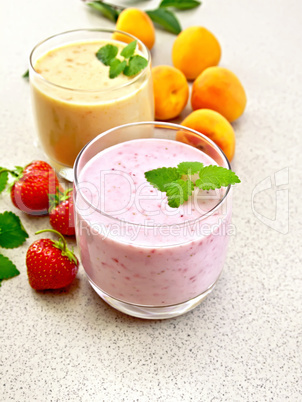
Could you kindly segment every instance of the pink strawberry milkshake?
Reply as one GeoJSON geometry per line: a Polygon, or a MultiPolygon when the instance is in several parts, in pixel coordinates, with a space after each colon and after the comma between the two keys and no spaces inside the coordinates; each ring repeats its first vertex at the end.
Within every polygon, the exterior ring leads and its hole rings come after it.
{"type": "Polygon", "coordinates": [[[94,156],[84,167],[79,176],[76,200],[76,232],[83,266],[91,283],[102,292],[117,300],[136,305],[151,306],[167,306],[186,302],[204,293],[214,285],[220,275],[225,258],[228,240],[228,233],[231,216],[231,194],[221,202],[227,192],[227,188],[211,191],[195,190],[192,197],[177,209],[168,207],[166,194],[159,191],[146,181],[144,172],[161,167],[175,167],[182,161],[199,161],[205,165],[216,164],[208,155],[193,147],[180,142],[166,139],[149,138],[128,141],[110,147],[94,156]]]}

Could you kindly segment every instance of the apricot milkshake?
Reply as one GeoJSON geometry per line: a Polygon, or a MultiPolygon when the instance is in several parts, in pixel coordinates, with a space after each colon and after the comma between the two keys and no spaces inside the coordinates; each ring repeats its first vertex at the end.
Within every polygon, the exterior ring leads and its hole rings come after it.
{"type": "Polygon", "coordinates": [[[206,294],[210,292],[221,272],[225,258],[228,240],[227,232],[231,217],[231,195],[229,189],[206,191],[201,190],[178,208],[169,208],[166,195],[153,187],[146,180],[144,172],[164,166],[173,167],[184,161],[198,161],[206,165],[217,164],[212,158],[196,148],[174,140],[159,138],[143,138],[124,142],[112,146],[98,153],[90,159],[80,171],[76,167],[76,232],[83,266],[93,287],[102,298],[115,307],[129,314],[145,318],[166,318],[171,316],[171,306],[182,306],[193,301],[190,308],[200,302],[206,294]],[[121,302],[136,307],[125,309],[121,308],[121,302]],[[158,312],[162,307],[164,314],[158,312]]]}
{"type": "Polygon", "coordinates": [[[148,67],[135,76],[129,77],[121,74],[114,79],[109,79],[109,67],[101,63],[96,56],[97,51],[106,44],[117,46],[120,52],[127,44],[111,39],[113,31],[99,30],[77,30],[55,36],[38,45],[31,54],[31,61],[30,78],[32,93],[32,102],[40,141],[45,152],[57,169],[71,168],[77,155],[84,145],[97,135],[111,128],[125,123],[148,120],[153,120],[154,115],[153,92],[150,68],[150,58],[147,48],[138,40],[137,53],[148,59],[148,67]]]}

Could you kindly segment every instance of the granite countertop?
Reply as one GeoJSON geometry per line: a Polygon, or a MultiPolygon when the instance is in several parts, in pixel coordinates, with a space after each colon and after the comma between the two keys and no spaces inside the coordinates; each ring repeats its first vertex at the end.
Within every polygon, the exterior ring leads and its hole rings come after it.
{"type": "MultiPolygon", "coordinates": [[[[22,247],[12,250],[4,250],[4,254],[12,258],[21,272],[18,277],[3,282],[0,291],[0,401],[165,401],[302,401],[301,302],[302,298],[301,249],[301,185],[302,77],[301,28],[302,2],[292,1],[205,0],[199,9],[177,13],[183,26],[204,25],[216,35],[222,46],[221,65],[234,71],[244,84],[249,99],[245,114],[233,124],[237,139],[236,156],[231,164],[243,182],[234,190],[233,224],[237,231],[231,238],[224,271],[213,293],[196,309],[175,319],[159,321],[146,321],[129,317],[112,309],[103,302],[88,284],[82,266],[74,283],[68,291],[36,293],[28,285],[24,255],[34,238],[34,232],[48,225],[48,218],[29,217],[14,208],[7,193],[0,196],[0,212],[11,210],[19,215],[30,237],[22,247]]],[[[1,166],[23,165],[34,159],[43,158],[43,153],[37,143],[30,102],[29,85],[21,76],[27,68],[28,54],[37,42],[53,34],[72,29],[90,27],[113,27],[112,23],[99,17],[79,0],[16,1],[4,1],[1,7],[0,119],[1,145],[1,166]]],[[[170,50],[175,36],[157,29],[156,45],[152,53],[153,65],[171,64],[170,50]]],[[[144,8],[155,8],[160,0],[138,3],[144,8]]],[[[190,111],[188,106],[180,120],[190,111]]]]}

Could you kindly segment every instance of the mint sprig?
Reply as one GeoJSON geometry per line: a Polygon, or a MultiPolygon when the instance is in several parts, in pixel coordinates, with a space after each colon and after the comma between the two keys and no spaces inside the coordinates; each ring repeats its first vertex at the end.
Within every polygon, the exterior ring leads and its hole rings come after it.
{"type": "Polygon", "coordinates": [[[115,78],[122,73],[127,76],[131,77],[136,75],[146,67],[147,67],[148,63],[147,59],[139,55],[134,55],[136,48],[137,44],[137,40],[135,40],[122,49],[119,56],[124,58],[122,59],[117,58],[118,52],[118,47],[108,44],[102,47],[97,51],[96,56],[105,66],[110,66],[109,73],[109,78],[111,79],[115,78]]]}
{"type": "Polygon", "coordinates": [[[177,167],[164,167],[145,172],[145,178],[152,186],[158,189],[162,192],[166,192],[168,200],[168,205],[173,208],[177,208],[190,198],[196,186],[204,190],[212,190],[240,183],[240,180],[234,172],[226,168],[214,165],[205,166],[200,162],[180,162],[177,167]],[[196,180],[195,175],[199,175],[196,180]]]}

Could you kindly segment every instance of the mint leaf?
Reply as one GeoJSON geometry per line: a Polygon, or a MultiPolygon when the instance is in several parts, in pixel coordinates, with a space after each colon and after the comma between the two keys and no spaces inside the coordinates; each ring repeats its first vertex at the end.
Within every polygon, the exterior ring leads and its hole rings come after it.
{"type": "Polygon", "coordinates": [[[181,162],[178,166],[177,168],[179,173],[182,175],[188,175],[188,174],[192,175],[199,172],[203,167],[203,163],[199,162],[181,162]]]}
{"type": "Polygon", "coordinates": [[[175,181],[166,186],[166,192],[168,199],[168,205],[173,208],[177,208],[181,205],[186,201],[188,201],[189,195],[190,197],[194,189],[194,183],[190,180],[185,180],[179,179],[175,181]]]}
{"type": "Polygon", "coordinates": [[[130,43],[124,48],[123,49],[120,54],[125,58],[129,58],[134,55],[134,53],[136,48],[137,42],[137,40],[134,41],[130,43]]]}
{"type": "Polygon", "coordinates": [[[226,187],[232,184],[241,183],[237,175],[229,169],[221,167],[215,165],[205,166],[205,168],[201,162],[180,162],[177,168],[170,167],[168,168],[164,167],[145,172],[145,177],[147,181],[162,192],[166,192],[168,199],[168,205],[173,208],[177,208],[190,198],[188,197],[191,196],[195,186],[205,190],[213,190],[217,188],[226,187]],[[199,177],[195,183],[191,180],[193,178],[185,180],[181,178],[184,175],[192,175],[199,173],[199,177]]]}
{"type": "Polygon", "coordinates": [[[205,166],[200,172],[198,181],[196,179],[196,186],[204,190],[213,190],[217,188],[226,187],[231,184],[240,183],[238,176],[232,171],[226,168],[221,167],[214,165],[205,166]]]}
{"type": "Polygon", "coordinates": [[[118,18],[120,11],[115,8],[109,4],[107,4],[102,1],[95,1],[87,3],[90,7],[102,13],[103,16],[114,22],[116,22],[118,18]]]}
{"type": "Polygon", "coordinates": [[[109,44],[107,44],[99,49],[96,54],[96,56],[104,65],[109,66],[111,61],[116,57],[118,53],[118,49],[116,46],[109,44]]]}
{"type": "Polygon", "coordinates": [[[160,3],[159,7],[161,8],[172,7],[183,10],[190,9],[197,7],[202,3],[200,1],[192,0],[164,0],[160,3]]]}
{"type": "MultiPolygon", "coordinates": [[[[8,178],[8,173],[9,172],[5,171],[1,173],[0,174],[0,193],[4,190],[7,184],[8,178]]],[[[4,168],[0,167],[0,171],[4,168]]]]}
{"type": "Polygon", "coordinates": [[[121,61],[118,59],[112,59],[110,63],[109,78],[111,79],[115,78],[124,70],[127,65],[126,61],[121,61]]]}
{"type": "Polygon", "coordinates": [[[181,178],[180,174],[178,172],[177,168],[169,167],[171,168],[162,167],[164,168],[160,168],[145,172],[145,177],[148,182],[154,187],[158,189],[162,192],[166,192],[167,185],[181,178]]]}
{"type": "Polygon", "coordinates": [[[3,279],[7,279],[11,278],[20,274],[19,270],[16,267],[9,258],[6,257],[1,254],[0,255],[0,285],[1,287],[1,282],[3,279]]]}
{"type": "Polygon", "coordinates": [[[159,8],[151,11],[146,11],[147,15],[148,14],[152,21],[160,25],[165,29],[170,32],[177,35],[182,31],[180,24],[177,19],[173,13],[163,8],[159,8]]]}
{"type": "Polygon", "coordinates": [[[148,63],[147,59],[139,55],[135,55],[130,58],[128,64],[125,69],[123,73],[127,76],[133,76],[137,74],[146,67],[147,67],[148,63]]]}
{"type": "Polygon", "coordinates": [[[121,52],[121,56],[125,58],[129,58],[128,65],[126,60],[120,61],[122,60],[116,58],[118,53],[118,49],[115,45],[108,44],[100,48],[96,54],[96,56],[101,62],[107,66],[110,66],[109,77],[112,79],[116,77],[122,72],[127,76],[131,77],[137,74],[148,65],[148,61],[143,57],[139,55],[133,56],[136,47],[137,41],[135,40],[125,47],[121,52]]]}
{"type": "Polygon", "coordinates": [[[4,248],[14,248],[19,246],[24,243],[28,235],[23,226],[19,217],[12,212],[5,211],[4,213],[0,213],[0,246],[4,248]]]}

